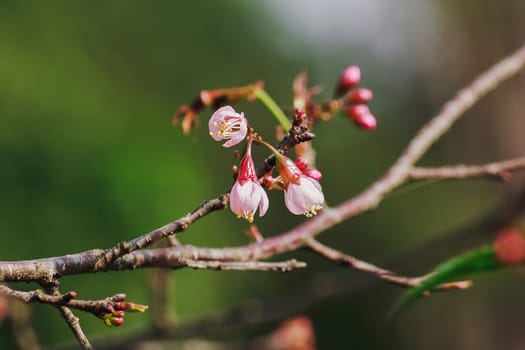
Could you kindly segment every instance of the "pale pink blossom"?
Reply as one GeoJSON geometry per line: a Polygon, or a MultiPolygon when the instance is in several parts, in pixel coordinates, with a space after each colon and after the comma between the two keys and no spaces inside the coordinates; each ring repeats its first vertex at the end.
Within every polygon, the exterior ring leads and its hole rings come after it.
{"type": "Polygon", "coordinates": [[[277,166],[283,180],[285,197],[285,204],[291,213],[298,215],[303,214],[308,217],[315,216],[320,209],[321,211],[324,201],[324,195],[321,187],[319,183],[316,179],[305,174],[300,170],[292,160],[284,156],[280,156],[278,160],[277,166]]]}
{"type": "Polygon", "coordinates": [[[228,140],[223,145],[223,147],[231,147],[236,145],[243,141],[246,136],[248,125],[243,113],[238,113],[230,106],[223,106],[214,112],[211,117],[208,124],[209,128],[209,133],[212,138],[217,141],[228,140]]]}
{"type": "Polygon", "coordinates": [[[307,217],[311,217],[317,214],[318,211],[321,210],[324,202],[324,196],[319,182],[312,178],[302,174],[299,179],[298,183],[291,182],[285,190],[285,203],[290,212],[296,215],[304,214],[307,217]]]}
{"type": "Polygon", "coordinates": [[[237,178],[230,192],[230,207],[233,213],[249,222],[253,222],[255,212],[258,208],[260,217],[264,216],[268,209],[269,205],[268,197],[262,186],[260,184],[257,177],[254,163],[251,154],[251,138],[248,142],[246,154],[241,161],[237,178]]]}

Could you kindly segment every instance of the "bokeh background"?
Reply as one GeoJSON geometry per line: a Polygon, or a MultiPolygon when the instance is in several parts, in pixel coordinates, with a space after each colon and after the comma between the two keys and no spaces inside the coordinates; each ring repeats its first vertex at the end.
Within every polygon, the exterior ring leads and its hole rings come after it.
{"type": "MultiPolygon", "coordinates": [[[[208,138],[205,119],[189,138],[171,124],[171,116],[179,105],[190,102],[200,89],[243,85],[262,78],[273,97],[285,107],[291,107],[291,80],[300,70],[307,70],[312,83],[326,87],[321,97],[329,97],[340,70],[352,63],[361,65],[364,84],[376,93],[371,107],[380,124],[371,134],[356,129],[342,116],[317,128],[315,142],[327,201],[332,206],[359,192],[386,170],[415,132],[457,90],[485,68],[518,47],[525,39],[525,2],[519,1],[321,1],[118,1],[52,2],[3,0],[0,4],[0,260],[14,260],[54,256],[95,248],[104,248],[151,230],[187,213],[202,201],[224,191],[231,181],[232,153],[208,138]]],[[[518,270],[482,276],[468,293],[441,293],[416,304],[391,322],[383,322],[386,313],[403,291],[332,264],[304,251],[288,255],[308,262],[310,268],[290,273],[179,271],[172,274],[173,313],[180,323],[223,312],[243,303],[265,300],[264,308],[297,305],[297,312],[313,318],[319,349],[359,348],[364,349],[522,349],[524,345],[525,282],[518,270]]],[[[327,231],[320,239],[368,261],[388,262],[408,274],[424,273],[451,255],[491,239],[494,234],[484,221],[500,216],[524,181],[518,174],[510,185],[484,180],[435,183],[391,196],[375,211],[327,231]]],[[[421,164],[476,163],[520,156],[525,148],[523,102],[525,83],[523,76],[512,80],[478,104],[432,150],[421,164]]],[[[133,301],[150,304],[150,270],[63,277],[61,290],[76,290],[82,299],[95,299],[125,291],[133,301]]],[[[178,237],[184,243],[217,247],[249,243],[244,231],[248,226],[226,211],[208,216],[178,237]]],[[[57,310],[32,304],[32,318],[41,343],[49,347],[75,343],[57,310]]],[[[79,314],[88,337],[100,339],[125,337],[149,326],[155,314],[127,315],[124,328],[106,328],[98,318],[79,314]]],[[[271,193],[271,211],[257,223],[265,235],[275,235],[303,220],[286,213],[280,193],[271,193]]],[[[281,318],[255,325],[202,335],[216,339],[241,339],[269,332],[281,318]]],[[[238,104],[261,134],[272,134],[272,118],[260,105],[243,103],[238,104]]],[[[0,348],[15,348],[7,321],[0,326],[0,348]]]]}

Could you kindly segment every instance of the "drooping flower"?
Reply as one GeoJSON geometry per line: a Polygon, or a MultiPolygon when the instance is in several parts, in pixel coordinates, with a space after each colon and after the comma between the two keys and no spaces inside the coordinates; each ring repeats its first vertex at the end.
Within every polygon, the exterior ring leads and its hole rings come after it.
{"type": "Polygon", "coordinates": [[[268,196],[260,184],[257,177],[254,163],[251,154],[251,149],[252,139],[249,137],[246,154],[241,161],[237,178],[230,192],[230,207],[233,213],[249,222],[253,222],[255,212],[258,208],[260,217],[264,216],[269,206],[268,196]]]}
{"type": "Polygon", "coordinates": [[[307,217],[312,217],[321,209],[324,202],[324,195],[321,187],[318,181],[313,177],[308,176],[300,170],[292,160],[285,156],[281,155],[277,158],[277,168],[283,180],[285,197],[285,204],[291,213],[298,215],[304,214],[307,217]]]}
{"type": "Polygon", "coordinates": [[[210,136],[217,141],[227,140],[223,145],[223,147],[231,147],[236,145],[243,141],[246,136],[248,125],[243,113],[238,113],[230,106],[223,106],[213,113],[208,123],[210,136]]]}

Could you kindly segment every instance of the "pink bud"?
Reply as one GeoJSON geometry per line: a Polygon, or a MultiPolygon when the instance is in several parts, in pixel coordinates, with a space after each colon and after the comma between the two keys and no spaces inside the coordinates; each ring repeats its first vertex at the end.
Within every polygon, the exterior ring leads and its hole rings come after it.
{"type": "Polygon", "coordinates": [[[366,103],[370,101],[373,97],[373,93],[370,89],[364,88],[360,88],[350,92],[347,98],[348,101],[352,103],[366,103]]]}
{"type": "Polygon", "coordinates": [[[512,228],[501,230],[494,243],[494,248],[495,254],[497,258],[501,263],[509,265],[515,265],[519,264],[525,260],[525,238],[523,234],[512,228]]]}
{"type": "Polygon", "coordinates": [[[337,87],[337,94],[341,95],[345,93],[351,89],[359,84],[361,80],[361,74],[360,69],[357,65],[352,65],[348,67],[341,73],[337,87]]]}
{"type": "Polygon", "coordinates": [[[370,110],[369,110],[368,106],[367,106],[363,104],[358,104],[348,107],[346,110],[347,115],[351,118],[354,119],[358,116],[360,115],[371,114],[370,110]]]}
{"type": "Polygon", "coordinates": [[[300,169],[298,170],[304,171],[307,167],[308,166],[308,162],[305,158],[301,157],[297,157],[295,161],[296,166],[300,169]]]}
{"type": "Polygon", "coordinates": [[[362,104],[351,106],[346,109],[347,114],[357,125],[366,130],[373,130],[376,128],[377,124],[376,118],[372,114],[367,106],[362,104]]]}
{"type": "Polygon", "coordinates": [[[111,313],[113,314],[111,315],[119,317],[121,318],[125,316],[125,311],[121,310],[117,310],[111,313]]]}
{"type": "Polygon", "coordinates": [[[376,128],[377,124],[376,118],[371,114],[364,114],[355,119],[357,125],[368,131],[374,130],[376,128]]]}
{"type": "Polygon", "coordinates": [[[304,316],[299,316],[288,320],[283,323],[272,336],[272,341],[276,346],[271,348],[282,349],[286,349],[290,350],[295,349],[308,350],[312,350],[316,348],[315,343],[315,334],[313,325],[310,319],[304,316]]]}
{"type": "Polygon", "coordinates": [[[124,324],[124,320],[125,319],[121,318],[116,317],[118,318],[113,318],[111,319],[111,323],[112,325],[117,327],[122,325],[124,324]]]}
{"type": "Polygon", "coordinates": [[[295,111],[295,118],[299,120],[304,120],[306,119],[306,115],[305,111],[300,108],[296,108],[295,111]]]}
{"type": "Polygon", "coordinates": [[[309,177],[318,181],[320,181],[322,178],[322,173],[317,169],[305,169],[304,171],[303,169],[303,174],[309,177]]]}

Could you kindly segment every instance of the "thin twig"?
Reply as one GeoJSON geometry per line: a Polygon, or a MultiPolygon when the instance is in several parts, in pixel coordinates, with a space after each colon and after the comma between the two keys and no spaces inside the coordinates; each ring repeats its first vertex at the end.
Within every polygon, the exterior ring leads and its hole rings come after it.
{"type": "Polygon", "coordinates": [[[431,179],[462,179],[470,177],[483,177],[483,176],[500,178],[506,181],[510,179],[510,172],[525,169],[525,157],[516,158],[508,160],[477,165],[465,165],[461,164],[448,166],[436,167],[414,167],[410,172],[410,179],[414,180],[431,179]]]}
{"type": "Polygon", "coordinates": [[[69,308],[64,306],[58,307],[60,313],[66,322],[73,333],[80,345],[84,350],[92,350],[93,348],[85,334],[81,328],[79,318],[75,316],[69,308]]]}
{"type": "MultiPolygon", "coordinates": [[[[80,345],[84,350],[92,350],[93,348],[84,332],[81,327],[79,318],[77,318],[69,308],[65,306],[57,306],[57,308],[70,329],[80,345]]],[[[58,289],[58,281],[53,281],[49,283],[44,285],[47,293],[50,295],[58,297],[63,298],[58,289]]]]}
{"type": "MultiPolygon", "coordinates": [[[[314,239],[309,239],[306,244],[309,249],[331,261],[351,267],[354,269],[371,274],[384,281],[403,287],[412,287],[416,286],[430,276],[430,275],[411,277],[400,275],[392,271],[379,267],[375,265],[358,259],[352,256],[343,253],[330,247],[325,245],[314,239]]],[[[455,282],[448,282],[440,285],[435,288],[441,290],[448,289],[466,289],[472,286],[472,281],[457,281],[455,282]]]]}
{"type": "Polygon", "coordinates": [[[50,305],[57,307],[63,306],[85,312],[90,313],[99,318],[104,315],[119,310],[143,311],[147,308],[146,306],[128,302],[124,302],[126,295],[121,293],[101,300],[84,300],[76,299],[76,292],[69,292],[65,294],[47,294],[41,290],[23,291],[15,290],[4,285],[0,285],[0,295],[6,296],[12,298],[17,299],[25,303],[33,303],[33,302],[50,305]]]}

